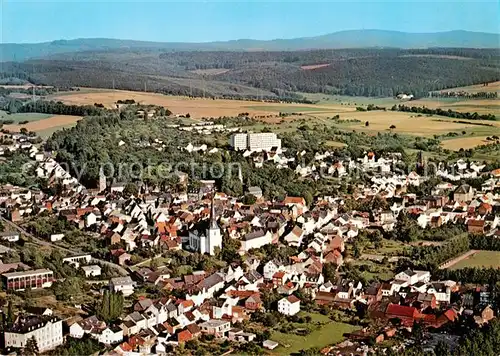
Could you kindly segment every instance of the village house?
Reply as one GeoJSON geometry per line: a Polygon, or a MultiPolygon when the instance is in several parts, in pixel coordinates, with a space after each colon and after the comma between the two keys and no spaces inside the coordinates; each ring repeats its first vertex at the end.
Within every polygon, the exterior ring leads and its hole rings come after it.
{"type": "Polygon", "coordinates": [[[300,310],[300,299],[299,299],[293,295],[290,295],[289,297],[283,298],[278,301],[278,312],[285,315],[290,316],[297,314],[300,310]]]}

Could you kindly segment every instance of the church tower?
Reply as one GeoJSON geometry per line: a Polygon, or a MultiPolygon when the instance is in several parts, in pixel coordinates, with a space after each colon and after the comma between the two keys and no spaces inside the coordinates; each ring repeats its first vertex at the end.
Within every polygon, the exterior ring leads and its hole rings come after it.
{"type": "Polygon", "coordinates": [[[106,177],[103,171],[103,169],[101,166],[99,173],[99,191],[100,193],[106,190],[106,177]]]}
{"type": "Polygon", "coordinates": [[[205,247],[204,252],[202,248],[202,253],[207,253],[211,255],[215,255],[215,247],[222,248],[222,238],[219,226],[218,225],[216,219],[214,202],[215,190],[212,191],[211,205],[210,220],[208,229],[206,231],[206,236],[205,247]]]}

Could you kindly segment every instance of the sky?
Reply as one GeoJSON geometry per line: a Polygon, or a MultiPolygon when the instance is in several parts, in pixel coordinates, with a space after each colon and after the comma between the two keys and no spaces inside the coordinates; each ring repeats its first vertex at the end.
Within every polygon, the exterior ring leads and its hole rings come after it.
{"type": "Polygon", "coordinates": [[[29,1],[11,0],[0,0],[0,43],[33,43],[64,39],[87,38],[111,38],[171,42],[208,42],[250,38],[263,40],[315,36],[344,30],[367,29],[397,30],[407,32],[436,32],[454,30],[465,30],[483,32],[500,33],[500,7],[498,1],[481,2],[472,0],[462,1],[371,0],[306,2],[272,0],[268,1],[247,0],[219,1],[137,1],[117,0],[105,1],[91,0],[83,1],[65,0],[53,1],[33,0],[29,1]]]}

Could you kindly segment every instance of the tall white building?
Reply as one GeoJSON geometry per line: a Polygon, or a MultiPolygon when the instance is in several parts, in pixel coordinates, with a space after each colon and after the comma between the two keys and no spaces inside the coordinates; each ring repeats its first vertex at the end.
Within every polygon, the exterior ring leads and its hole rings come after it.
{"type": "Polygon", "coordinates": [[[236,150],[247,150],[248,138],[247,139],[248,134],[244,133],[236,133],[232,135],[231,134],[230,143],[231,147],[232,147],[236,150]]]}
{"type": "Polygon", "coordinates": [[[236,150],[245,150],[247,149],[253,151],[270,151],[274,147],[280,150],[281,146],[281,140],[277,138],[276,133],[252,133],[248,134],[244,133],[236,133],[231,136],[230,141],[230,145],[236,150]]]}
{"type": "Polygon", "coordinates": [[[34,337],[36,340],[38,348],[40,353],[54,349],[63,343],[63,339],[62,320],[53,316],[41,316],[32,315],[28,316],[19,316],[12,327],[4,333],[5,347],[19,348],[23,348],[30,339],[34,337]]]}
{"type": "Polygon", "coordinates": [[[194,231],[189,232],[189,245],[190,249],[198,252],[204,254],[215,255],[215,249],[217,246],[220,250],[222,247],[222,236],[218,225],[216,219],[213,197],[215,194],[213,192],[212,197],[210,219],[209,227],[206,229],[205,233],[194,231]]]}

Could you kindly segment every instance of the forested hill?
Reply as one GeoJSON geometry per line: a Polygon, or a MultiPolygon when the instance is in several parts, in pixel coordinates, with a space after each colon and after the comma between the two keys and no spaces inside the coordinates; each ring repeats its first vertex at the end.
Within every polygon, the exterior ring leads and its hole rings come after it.
{"type": "Polygon", "coordinates": [[[248,98],[261,98],[266,97],[293,98],[296,92],[305,92],[365,96],[393,96],[403,92],[418,97],[426,96],[432,91],[500,80],[500,53],[496,49],[438,48],[428,49],[345,49],[335,50],[238,52],[234,51],[200,51],[166,52],[162,50],[139,50],[121,49],[92,52],[82,52],[56,55],[49,59],[1,63],[0,78],[19,78],[39,84],[52,85],[61,88],[79,86],[136,90],[145,90],[169,94],[215,97],[248,98]]]}
{"type": "Polygon", "coordinates": [[[452,31],[432,33],[408,33],[396,31],[374,30],[349,30],[319,36],[289,39],[261,40],[243,39],[239,40],[198,43],[162,42],[155,42],[98,38],[66,40],[58,40],[50,42],[29,44],[0,44],[0,61],[20,61],[32,58],[40,58],[56,54],[88,51],[122,49],[154,49],[178,51],[220,50],[225,51],[251,51],[255,50],[280,51],[320,49],[357,48],[420,48],[443,47],[480,48],[498,48],[500,38],[498,34],[464,31],[452,31]]]}

